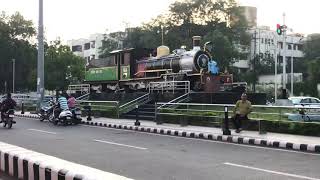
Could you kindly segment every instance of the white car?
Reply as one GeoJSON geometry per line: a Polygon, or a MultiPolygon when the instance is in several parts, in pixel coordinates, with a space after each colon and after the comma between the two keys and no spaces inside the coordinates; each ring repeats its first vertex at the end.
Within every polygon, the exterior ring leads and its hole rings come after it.
{"type": "Polygon", "coordinates": [[[304,107],[319,108],[319,109],[315,109],[313,110],[320,111],[320,101],[318,98],[312,97],[296,96],[298,97],[293,97],[287,98],[295,105],[293,106],[300,107],[304,107]]]}

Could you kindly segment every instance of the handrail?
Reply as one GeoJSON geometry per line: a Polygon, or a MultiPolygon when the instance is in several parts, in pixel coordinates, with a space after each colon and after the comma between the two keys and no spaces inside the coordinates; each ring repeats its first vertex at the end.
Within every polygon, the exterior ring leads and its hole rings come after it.
{"type": "MultiPolygon", "coordinates": [[[[234,104],[211,104],[189,103],[177,103],[161,102],[157,102],[157,104],[161,105],[165,104],[172,105],[182,105],[199,106],[213,106],[220,107],[222,106],[233,107],[236,105],[234,104]]],[[[295,109],[299,108],[310,109],[320,109],[320,105],[319,107],[315,107],[299,106],[276,106],[260,105],[252,105],[252,107],[269,108],[280,108],[295,109]]],[[[317,103],[316,105],[318,105],[317,103]]]]}
{"type": "Polygon", "coordinates": [[[186,94],[190,92],[190,81],[162,81],[160,82],[150,82],[148,86],[149,90],[149,93],[153,92],[151,91],[160,90],[162,91],[167,90],[173,90],[171,91],[175,92],[175,90],[184,90],[186,94]],[[183,83],[182,85],[179,83],[183,83]]]}
{"type": "Polygon", "coordinates": [[[185,93],[187,94],[184,94],[172,100],[167,103],[163,104],[159,107],[156,109],[160,109],[166,106],[167,105],[169,105],[182,98],[183,97],[188,95],[189,97],[189,93],[185,93]]]}
{"type": "Polygon", "coordinates": [[[150,93],[146,94],[135,99],[131,101],[120,106],[120,108],[122,108],[128,105],[141,99],[147,96],[149,96],[149,94],[150,93]]]}
{"type": "Polygon", "coordinates": [[[81,100],[86,97],[90,95],[90,93],[86,93],[88,94],[85,94],[75,99],[77,100],[81,100]]]}
{"type": "Polygon", "coordinates": [[[116,101],[84,101],[80,100],[76,102],[85,103],[115,103],[116,104],[120,102],[116,101]]]}

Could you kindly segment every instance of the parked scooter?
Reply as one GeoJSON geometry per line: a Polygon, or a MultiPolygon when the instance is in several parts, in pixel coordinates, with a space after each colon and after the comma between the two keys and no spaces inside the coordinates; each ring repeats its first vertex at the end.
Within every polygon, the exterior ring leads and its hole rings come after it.
{"type": "Polygon", "coordinates": [[[8,129],[12,128],[12,125],[16,123],[13,119],[14,117],[14,111],[14,110],[12,109],[8,110],[5,114],[4,112],[3,120],[2,124],[3,122],[3,127],[7,127],[8,129]]]}

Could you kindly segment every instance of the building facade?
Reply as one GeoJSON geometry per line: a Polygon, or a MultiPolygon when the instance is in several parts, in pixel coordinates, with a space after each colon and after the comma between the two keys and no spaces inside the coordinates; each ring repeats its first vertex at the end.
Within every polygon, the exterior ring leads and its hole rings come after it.
{"type": "Polygon", "coordinates": [[[116,32],[111,34],[114,37],[110,37],[110,34],[94,34],[89,36],[89,38],[85,39],[84,38],[71,40],[67,41],[67,44],[75,55],[85,58],[86,61],[87,59],[87,64],[89,63],[88,62],[95,59],[99,59],[99,57],[102,53],[103,40],[110,38],[111,39],[118,43],[118,48],[121,49],[122,47],[123,42],[123,38],[125,34],[124,32],[116,32]]]}
{"type": "Polygon", "coordinates": [[[104,40],[104,34],[93,34],[87,39],[79,39],[71,40],[67,41],[67,44],[75,55],[85,58],[87,61],[87,62],[91,60],[91,59],[95,59],[99,57],[102,45],[102,41],[104,40]]]}

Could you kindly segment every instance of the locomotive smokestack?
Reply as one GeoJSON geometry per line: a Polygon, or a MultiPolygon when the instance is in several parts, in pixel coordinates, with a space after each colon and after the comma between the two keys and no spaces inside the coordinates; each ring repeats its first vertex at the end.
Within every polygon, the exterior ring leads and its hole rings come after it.
{"type": "Polygon", "coordinates": [[[200,46],[201,36],[193,36],[192,40],[193,38],[193,50],[199,50],[202,48],[200,46]]]}

